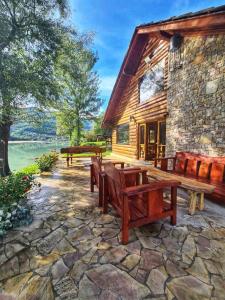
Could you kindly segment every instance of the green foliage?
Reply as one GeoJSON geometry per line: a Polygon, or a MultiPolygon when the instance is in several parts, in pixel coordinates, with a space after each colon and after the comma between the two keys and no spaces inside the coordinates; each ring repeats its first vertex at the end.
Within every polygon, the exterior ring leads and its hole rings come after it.
{"type": "Polygon", "coordinates": [[[0,207],[3,208],[8,208],[13,203],[18,202],[26,197],[25,196],[25,195],[28,190],[32,187],[34,178],[25,174],[19,173],[16,174],[13,174],[6,177],[4,177],[0,178],[0,207]]]}
{"type": "Polygon", "coordinates": [[[89,40],[85,37],[81,43],[87,47],[81,47],[81,45],[73,43],[66,38],[61,53],[58,57],[57,66],[57,77],[60,77],[60,82],[63,88],[63,103],[60,107],[59,111],[56,115],[57,121],[57,130],[58,134],[67,135],[70,139],[71,144],[79,145],[82,137],[82,131],[85,121],[93,120],[96,116],[102,104],[102,100],[100,99],[98,94],[99,84],[99,79],[96,73],[93,69],[97,59],[96,55],[88,48],[91,39],[89,40]],[[73,64],[74,59],[77,63],[77,66],[73,64]]]}
{"type": "Polygon", "coordinates": [[[15,173],[18,174],[22,174],[31,176],[37,174],[41,173],[40,172],[40,170],[37,164],[32,164],[28,166],[23,168],[17,172],[15,173]]]}
{"type": "Polygon", "coordinates": [[[75,30],[70,27],[66,18],[68,10],[67,0],[9,0],[0,0],[0,105],[0,137],[5,143],[0,144],[0,156],[3,160],[3,168],[0,169],[2,175],[9,174],[8,157],[8,141],[10,134],[10,126],[20,119],[24,119],[24,115],[21,107],[31,106],[39,108],[59,108],[61,101],[67,93],[64,83],[60,81],[64,76],[65,69],[80,69],[76,66],[80,63],[79,52],[85,48],[83,59],[89,63],[89,58],[93,55],[86,46],[88,38],[78,35],[75,30]],[[61,60],[61,70],[55,71],[59,60],[61,60]],[[73,55],[73,60],[71,60],[71,52],[73,55]],[[63,62],[61,59],[63,53],[63,62]]]}
{"type": "Polygon", "coordinates": [[[83,135],[83,140],[87,142],[95,142],[97,139],[102,138],[102,140],[105,140],[106,138],[111,136],[111,129],[107,128],[103,128],[101,127],[104,115],[104,113],[102,113],[94,119],[93,124],[93,129],[91,130],[85,131],[83,135]]]}
{"type": "Polygon", "coordinates": [[[92,142],[82,142],[81,145],[84,146],[97,146],[101,147],[102,146],[106,146],[106,142],[104,141],[96,141],[92,142]]]}
{"type": "Polygon", "coordinates": [[[47,171],[51,171],[53,167],[58,159],[58,154],[55,152],[51,152],[47,154],[44,154],[38,158],[36,160],[37,165],[40,171],[42,172],[47,171]]]}
{"type": "Polygon", "coordinates": [[[102,124],[104,116],[104,113],[102,113],[96,118],[95,118],[94,122],[93,131],[96,136],[98,135],[107,136],[111,136],[111,129],[109,128],[102,128],[102,124]]]}

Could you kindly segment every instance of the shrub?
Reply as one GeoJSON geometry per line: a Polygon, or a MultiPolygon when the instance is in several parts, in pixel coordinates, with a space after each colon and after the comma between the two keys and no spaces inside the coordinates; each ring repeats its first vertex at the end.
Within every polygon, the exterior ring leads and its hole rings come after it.
{"type": "Polygon", "coordinates": [[[51,171],[58,158],[58,154],[55,152],[49,152],[51,153],[41,155],[40,157],[36,159],[36,162],[38,167],[41,172],[47,171],[51,171]]]}
{"type": "Polygon", "coordinates": [[[26,204],[27,196],[27,192],[34,184],[33,177],[19,173],[13,174],[6,177],[0,178],[0,237],[5,234],[8,229],[22,225],[26,225],[32,223],[32,217],[30,213],[30,207],[26,204]]]}
{"type": "Polygon", "coordinates": [[[6,209],[13,203],[18,202],[23,199],[26,198],[26,192],[31,188],[34,183],[34,180],[32,176],[27,175],[20,173],[16,173],[18,174],[13,174],[6,177],[1,177],[0,180],[0,207],[2,207],[6,209]]]}

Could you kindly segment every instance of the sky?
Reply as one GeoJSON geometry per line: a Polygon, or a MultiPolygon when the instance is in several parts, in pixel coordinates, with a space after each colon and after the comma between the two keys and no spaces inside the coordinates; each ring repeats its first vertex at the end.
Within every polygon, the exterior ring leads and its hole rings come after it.
{"type": "Polygon", "coordinates": [[[71,23],[81,32],[94,32],[95,36],[94,40],[93,49],[97,52],[98,58],[95,68],[100,77],[100,96],[104,100],[103,110],[105,110],[121,65],[129,45],[133,33],[136,26],[145,23],[162,20],[174,16],[189,12],[197,11],[206,8],[225,4],[225,0],[138,0],[69,0],[71,8],[71,23]]]}

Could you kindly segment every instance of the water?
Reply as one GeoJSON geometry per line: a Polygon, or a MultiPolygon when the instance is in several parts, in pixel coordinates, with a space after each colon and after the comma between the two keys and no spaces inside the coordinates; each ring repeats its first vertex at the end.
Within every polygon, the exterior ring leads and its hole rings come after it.
{"type": "Polygon", "coordinates": [[[11,142],[9,145],[9,163],[11,171],[16,171],[31,164],[35,162],[35,159],[44,153],[54,150],[58,151],[63,147],[68,146],[68,143],[62,142],[45,142],[47,141],[39,142],[34,142],[30,141],[32,142],[11,142]]]}

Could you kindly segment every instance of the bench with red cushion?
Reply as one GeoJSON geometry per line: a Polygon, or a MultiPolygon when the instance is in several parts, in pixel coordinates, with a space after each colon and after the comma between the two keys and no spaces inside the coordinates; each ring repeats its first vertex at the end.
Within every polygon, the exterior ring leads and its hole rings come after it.
{"type": "Polygon", "coordinates": [[[211,199],[221,203],[225,203],[225,157],[212,157],[204,155],[188,152],[177,152],[175,157],[171,157],[159,159],[155,159],[155,166],[160,168],[165,171],[173,173],[178,175],[183,176],[214,185],[215,189],[213,193],[205,196],[211,199]]]}

